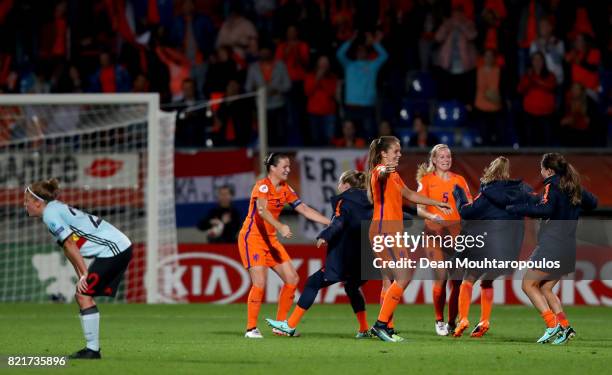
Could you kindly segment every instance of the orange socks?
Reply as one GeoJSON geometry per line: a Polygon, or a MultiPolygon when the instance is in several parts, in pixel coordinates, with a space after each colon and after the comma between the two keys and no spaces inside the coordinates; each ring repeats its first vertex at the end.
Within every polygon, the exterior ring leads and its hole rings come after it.
{"type": "Polygon", "coordinates": [[[462,281],[460,288],[458,305],[459,309],[459,316],[460,320],[468,320],[468,318],[471,301],[473,287],[473,283],[468,281],[462,281]]]}
{"type": "Polygon", "coordinates": [[[493,286],[481,286],[481,314],[480,321],[489,321],[491,313],[493,302],[493,286]]]}
{"type": "Polygon", "coordinates": [[[284,284],[280,292],[278,300],[278,304],[276,320],[282,321],[287,319],[288,313],[293,303],[297,286],[289,284],[284,284]]]}
{"type": "Polygon", "coordinates": [[[306,310],[298,306],[296,306],[293,312],[290,317],[289,316],[288,323],[289,327],[294,328],[298,325],[306,310]]]}
{"type": "Polygon", "coordinates": [[[378,318],[380,322],[388,323],[401,299],[403,293],[403,289],[395,282],[393,282],[387,292],[384,299],[378,318]]]}
{"type": "MultiPolygon", "coordinates": [[[[383,289],[381,289],[380,298],[380,304],[382,307],[384,300],[385,296],[387,292],[387,290],[383,289]]],[[[391,316],[388,323],[387,324],[388,328],[394,328],[394,324],[393,315],[391,315],[391,316]]]]}
{"type": "Polygon", "coordinates": [[[459,280],[451,280],[451,289],[448,304],[448,322],[451,324],[455,323],[456,321],[459,310],[458,306],[459,302],[460,287],[463,281],[459,280]]]}
{"type": "Polygon", "coordinates": [[[436,319],[436,321],[444,321],[444,307],[446,299],[446,293],[445,282],[444,287],[433,284],[433,300],[434,308],[436,319]]]}
{"type": "MultiPolygon", "coordinates": [[[[361,311],[356,313],[356,316],[359,323],[359,331],[362,332],[366,331],[370,328],[369,327],[367,320],[366,311],[361,311]]],[[[294,326],[289,325],[293,328],[294,326]]]]}
{"type": "Polygon", "coordinates": [[[541,315],[544,320],[547,327],[547,328],[551,328],[555,327],[557,323],[557,319],[554,313],[550,310],[547,310],[543,312],[542,311],[541,315]]]}
{"type": "Polygon", "coordinates": [[[264,289],[254,286],[252,286],[249,293],[247,303],[247,312],[248,316],[247,325],[247,330],[251,329],[256,328],[257,324],[258,317],[262,302],[264,293],[264,289]]]}
{"type": "Polygon", "coordinates": [[[556,313],[556,318],[563,328],[567,328],[570,325],[568,320],[564,312],[563,311],[557,314],[556,313]]]}

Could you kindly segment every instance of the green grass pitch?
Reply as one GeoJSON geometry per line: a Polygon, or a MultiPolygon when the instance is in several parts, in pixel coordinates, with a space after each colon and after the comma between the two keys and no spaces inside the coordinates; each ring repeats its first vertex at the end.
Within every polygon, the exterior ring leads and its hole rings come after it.
{"type": "MultiPolygon", "coordinates": [[[[491,329],[484,338],[473,339],[468,336],[458,339],[434,336],[432,306],[401,305],[396,313],[397,326],[407,341],[403,343],[384,343],[374,339],[354,340],[357,324],[349,305],[315,305],[305,316],[299,328],[303,336],[298,338],[275,337],[263,322],[263,317],[273,317],[276,305],[263,305],[260,317],[260,327],[265,337],[262,341],[243,339],[246,305],[139,305],[101,304],[101,345],[103,357],[102,361],[70,361],[67,367],[60,370],[45,368],[33,369],[0,367],[0,373],[91,374],[117,375],[134,373],[157,374],[231,374],[236,373],[287,374],[381,374],[386,373],[469,374],[513,373],[528,374],[609,373],[612,363],[612,309],[600,307],[567,307],[567,315],[578,333],[578,337],[565,346],[539,345],[533,342],[543,333],[543,323],[533,308],[520,306],[494,306],[491,329]]],[[[46,304],[0,304],[0,355],[60,355],[69,353],[84,346],[76,305],[46,304]]],[[[479,314],[478,305],[473,306],[470,320],[476,324],[479,314]]],[[[369,305],[369,321],[374,321],[377,306],[369,305]]]]}

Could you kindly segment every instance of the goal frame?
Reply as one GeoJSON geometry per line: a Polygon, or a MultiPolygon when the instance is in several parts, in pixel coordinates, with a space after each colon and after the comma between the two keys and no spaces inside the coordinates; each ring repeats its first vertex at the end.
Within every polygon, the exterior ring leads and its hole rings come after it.
{"type": "Polygon", "coordinates": [[[145,93],[133,94],[129,93],[117,94],[99,94],[90,93],[86,94],[6,94],[0,95],[0,105],[57,105],[110,104],[147,104],[147,180],[145,188],[145,195],[147,215],[146,222],[146,264],[145,273],[146,303],[160,303],[158,264],[159,242],[158,229],[159,225],[157,213],[159,208],[158,192],[156,188],[159,182],[158,156],[159,152],[159,125],[160,98],[158,93],[145,93]]]}

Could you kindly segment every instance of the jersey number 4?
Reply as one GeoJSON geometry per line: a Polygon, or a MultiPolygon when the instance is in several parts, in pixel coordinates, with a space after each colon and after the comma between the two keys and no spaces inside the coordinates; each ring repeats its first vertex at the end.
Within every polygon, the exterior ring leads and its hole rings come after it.
{"type": "MultiPolygon", "coordinates": [[[[92,224],[95,228],[98,228],[100,224],[101,224],[103,220],[100,218],[96,216],[90,214],[82,213],[87,215],[92,224]]],[[[80,211],[68,206],[68,209],[73,216],[77,216],[80,211]]]]}

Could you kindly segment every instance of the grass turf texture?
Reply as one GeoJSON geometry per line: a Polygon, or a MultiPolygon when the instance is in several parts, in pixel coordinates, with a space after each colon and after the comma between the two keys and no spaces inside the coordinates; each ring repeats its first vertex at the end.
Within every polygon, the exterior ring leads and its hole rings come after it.
{"type": "MultiPolygon", "coordinates": [[[[533,308],[520,306],[494,306],[491,327],[485,338],[475,339],[469,337],[470,328],[462,338],[439,337],[434,334],[432,306],[401,305],[396,313],[397,326],[407,341],[403,343],[385,343],[375,339],[355,340],[357,324],[349,305],[315,305],[305,316],[299,328],[302,338],[275,337],[263,321],[263,317],[274,317],[276,305],[262,305],[259,327],[265,336],[264,340],[251,340],[243,338],[246,313],[246,305],[136,305],[102,304],[101,309],[101,345],[103,357],[102,361],[69,361],[68,366],[60,370],[15,368],[9,369],[0,364],[0,373],[30,373],[95,374],[239,373],[286,374],[314,373],[371,374],[386,373],[485,374],[492,373],[608,373],[612,362],[612,329],[610,325],[611,309],[600,307],[581,307],[567,308],[568,317],[578,333],[577,338],[563,346],[534,344],[544,330],[543,322],[533,308]]],[[[0,355],[64,355],[82,348],[84,344],[75,304],[0,304],[0,355]]],[[[476,323],[479,316],[478,305],[473,305],[470,322],[476,323]]],[[[377,305],[368,305],[369,321],[374,322],[377,305]]]]}

